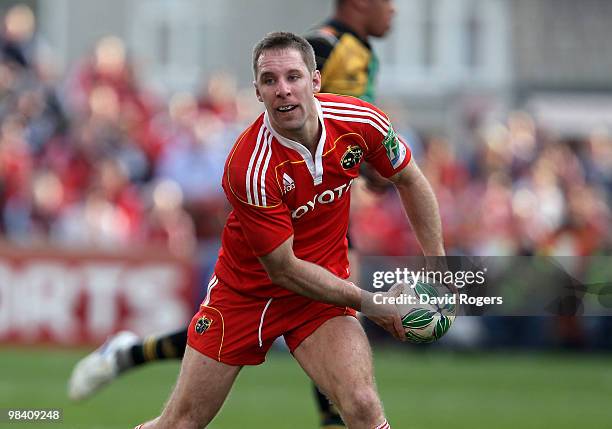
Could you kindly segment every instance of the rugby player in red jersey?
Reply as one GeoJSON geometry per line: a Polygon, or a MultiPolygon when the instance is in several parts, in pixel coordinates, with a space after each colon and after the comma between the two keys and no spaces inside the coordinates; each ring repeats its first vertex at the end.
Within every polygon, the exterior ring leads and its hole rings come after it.
{"type": "Polygon", "coordinates": [[[320,73],[316,70],[313,50],[305,39],[290,33],[272,33],[256,44],[253,55],[256,94],[266,110],[239,138],[228,156],[223,179],[223,188],[233,208],[223,231],[222,246],[207,297],[189,326],[188,343],[177,385],[161,416],[139,428],[199,428],[211,421],[219,410],[242,366],[261,364],[274,340],[283,335],[293,356],[318,386],[338,407],[347,425],[352,428],[389,429],[373,379],[371,350],[362,327],[354,316],[358,310],[401,340],[404,335],[396,306],[371,306],[372,294],[345,280],[349,275],[346,238],[350,199],[349,190],[362,162],[367,162],[396,186],[425,255],[444,255],[441,228],[437,204],[431,188],[411,157],[409,148],[396,136],[386,115],[371,104],[355,98],[317,93],[321,85],[320,73]]]}
{"type": "MultiPolygon", "coordinates": [[[[305,37],[313,47],[318,68],[321,73],[321,91],[354,96],[370,102],[374,101],[374,83],[378,68],[378,60],[370,44],[370,37],[382,37],[390,30],[394,9],[394,0],[336,0],[332,18],[308,33],[305,37]]],[[[78,362],[73,371],[68,384],[68,392],[71,399],[82,400],[97,392],[100,388],[131,369],[150,363],[168,359],[182,359],[187,342],[187,327],[180,330],[160,335],[150,335],[141,339],[131,332],[123,331],[111,337],[99,348],[78,362]]],[[[315,387],[314,391],[316,396],[321,428],[330,429],[343,427],[343,423],[336,409],[315,387]]],[[[370,167],[359,170],[361,175],[367,178],[368,189],[384,190],[389,187],[388,182],[376,175],[370,167]]],[[[349,239],[349,257],[353,279],[359,279],[359,258],[349,239]]]]}

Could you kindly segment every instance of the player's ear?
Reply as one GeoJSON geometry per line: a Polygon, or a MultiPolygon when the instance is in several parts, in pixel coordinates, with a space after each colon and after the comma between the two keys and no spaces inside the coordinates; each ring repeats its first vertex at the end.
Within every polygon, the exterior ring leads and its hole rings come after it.
{"type": "Polygon", "coordinates": [[[256,81],[253,81],[253,84],[255,89],[255,93],[258,100],[258,101],[263,102],[263,100],[262,98],[256,81]]]}
{"type": "Polygon", "coordinates": [[[315,70],[313,73],[312,77],[313,81],[313,91],[314,93],[318,93],[321,89],[321,75],[319,70],[315,70]]]}

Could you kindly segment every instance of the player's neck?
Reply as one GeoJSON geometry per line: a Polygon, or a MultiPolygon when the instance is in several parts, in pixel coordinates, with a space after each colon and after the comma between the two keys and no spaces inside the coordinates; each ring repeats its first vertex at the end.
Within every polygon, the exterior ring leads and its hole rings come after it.
{"type": "Polygon", "coordinates": [[[314,118],[308,120],[306,125],[305,125],[303,134],[298,141],[299,142],[309,149],[314,158],[317,148],[318,144],[322,131],[322,126],[319,120],[318,116],[315,111],[314,118]]]}
{"type": "Polygon", "coordinates": [[[272,125],[277,133],[286,138],[299,143],[306,147],[313,155],[315,154],[322,131],[322,127],[316,109],[307,120],[303,127],[299,130],[288,130],[272,125]]]}
{"type": "Polygon", "coordinates": [[[361,18],[357,13],[351,10],[340,10],[334,15],[333,19],[337,21],[348,28],[360,37],[361,39],[366,40],[368,39],[368,35],[366,27],[361,18]]]}

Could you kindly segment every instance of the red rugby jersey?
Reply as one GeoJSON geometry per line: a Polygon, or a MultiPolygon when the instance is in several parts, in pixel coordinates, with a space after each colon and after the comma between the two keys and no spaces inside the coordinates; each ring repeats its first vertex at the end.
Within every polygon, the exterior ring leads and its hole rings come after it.
{"type": "Polygon", "coordinates": [[[265,112],[237,140],[227,159],[222,184],[226,195],[233,207],[223,231],[221,248],[215,272],[221,282],[243,293],[260,297],[277,297],[291,295],[291,291],[272,284],[258,257],[269,253],[293,235],[293,251],[298,258],[320,265],[341,278],[346,278],[349,274],[346,237],[349,217],[351,183],[358,175],[360,163],[364,161],[371,163],[381,175],[389,177],[403,169],[410,161],[411,153],[407,145],[397,137],[386,115],[376,107],[357,98],[328,94],[316,94],[318,115],[323,127],[314,158],[304,145],[280,136],[272,127],[265,112]]]}

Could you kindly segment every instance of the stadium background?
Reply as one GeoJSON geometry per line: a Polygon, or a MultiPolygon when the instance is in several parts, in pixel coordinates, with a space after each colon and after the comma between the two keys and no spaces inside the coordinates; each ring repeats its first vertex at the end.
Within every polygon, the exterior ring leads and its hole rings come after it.
{"type": "MultiPolygon", "coordinates": [[[[84,404],[69,404],[64,388],[73,363],[112,332],[126,327],[142,334],[157,333],[180,327],[191,315],[214,260],[227,207],[218,184],[226,152],[234,137],[260,110],[250,88],[250,48],[267,31],[286,29],[302,33],[331,12],[331,1],[57,1],[0,2],[3,23],[0,62],[0,407],[64,408],[64,427],[127,427],[157,413],[176,377],[177,363],[161,364],[132,373],[84,404]]],[[[398,0],[393,34],[374,45],[381,58],[379,102],[410,142],[417,158],[439,197],[447,247],[450,253],[474,255],[606,255],[611,251],[610,210],[612,187],[612,60],[611,33],[612,3],[604,0],[398,0]]],[[[587,424],[594,428],[610,427],[612,326],[609,318],[552,317],[544,318],[466,318],[453,327],[446,342],[431,348],[401,345],[373,337],[380,391],[395,427],[433,427],[568,428],[587,424]]],[[[307,383],[297,366],[279,349],[262,368],[245,370],[223,413],[210,427],[314,427],[316,421],[307,383]]],[[[355,187],[352,225],[356,247],[366,256],[414,254],[418,250],[394,194],[373,197],[355,187]]]]}

